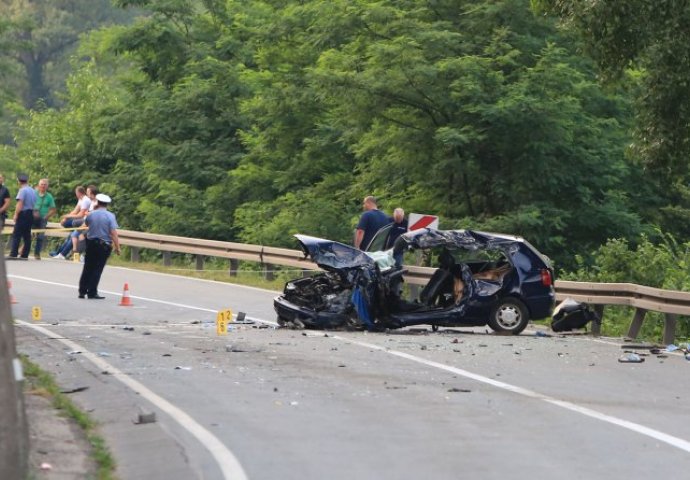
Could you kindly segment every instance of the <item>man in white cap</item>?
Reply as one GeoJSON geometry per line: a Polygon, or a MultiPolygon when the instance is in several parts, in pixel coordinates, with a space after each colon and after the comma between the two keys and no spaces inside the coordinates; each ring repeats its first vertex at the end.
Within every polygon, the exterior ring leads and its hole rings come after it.
{"type": "Polygon", "coordinates": [[[88,228],[86,235],[85,261],[79,283],[79,298],[100,299],[106,298],[98,294],[98,286],[103,270],[113,249],[119,256],[120,248],[117,230],[118,226],[115,215],[107,209],[112,199],[107,195],[99,193],[96,197],[97,208],[86,217],[85,223],[88,228]]]}

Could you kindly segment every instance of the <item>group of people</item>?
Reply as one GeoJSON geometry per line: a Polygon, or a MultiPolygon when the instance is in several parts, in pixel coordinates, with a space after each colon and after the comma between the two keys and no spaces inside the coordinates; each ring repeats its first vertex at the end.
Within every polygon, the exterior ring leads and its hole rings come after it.
{"type": "MultiPolygon", "coordinates": [[[[383,248],[386,249],[392,248],[398,237],[406,232],[408,228],[408,223],[405,217],[405,211],[401,208],[396,208],[393,212],[393,217],[389,216],[379,209],[377,199],[373,196],[366,196],[363,201],[362,207],[364,211],[360,218],[355,231],[354,243],[354,247],[359,249],[366,250],[377,232],[385,226],[392,224],[391,228],[383,248]]],[[[402,265],[402,252],[395,255],[396,265],[402,265]]]]}
{"type": "MultiPolygon", "coordinates": [[[[113,250],[119,255],[120,251],[116,217],[108,208],[112,200],[109,196],[98,192],[96,186],[90,185],[86,188],[80,186],[75,189],[77,204],[71,212],[62,216],[60,224],[65,228],[73,229],[63,245],[50,256],[54,258],[66,258],[71,250],[77,251],[81,236],[85,243],[83,268],[79,283],[79,298],[103,299],[98,292],[98,286],[102,272],[109,257],[113,250]],[[86,231],[77,228],[83,225],[87,227],[86,231]]],[[[27,260],[31,251],[32,229],[38,229],[34,253],[34,257],[39,260],[45,237],[44,233],[49,219],[55,215],[57,210],[53,196],[47,191],[49,184],[47,179],[41,179],[35,189],[30,186],[28,175],[20,173],[17,177],[19,188],[15,198],[16,204],[13,217],[14,227],[10,241],[10,254],[5,258],[27,260]],[[18,248],[23,241],[21,253],[18,248]]],[[[10,207],[11,196],[8,187],[4,183],[4,178],[0,173],[0,233],[3,229],[10,207]]]]}

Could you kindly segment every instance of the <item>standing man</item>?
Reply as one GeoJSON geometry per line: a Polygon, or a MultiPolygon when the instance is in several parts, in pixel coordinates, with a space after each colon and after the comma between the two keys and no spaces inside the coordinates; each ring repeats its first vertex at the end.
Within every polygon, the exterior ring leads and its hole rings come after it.
{"type": "Polygon", "coordinates": [[[390,223],[390,218],[378,209],[376,197],[368,196],[363,199],[363,208],[364,212],[361,216],[355,232],[354,247],[363,250],[365,250],[378,230],[384,226],[390,223]]]}
{"type": "MultiPolygon", "coordinates": [[[[388,249],[393,248],[394,244],[398,237],[407,232],[408,226],[408,222],[405,218],[405,214],[403,208],[396,208],[393,213],[392,221],[393,221],[384,249],[388,249]]],[[[397,266],[402,266],[403,257],[403,253],[402,251],[394,255],[397,266]]]]}
{"type": "Polygon", "coordinates": [[[115,215],[106,209],[111,202],[111,198],[104,194],[96,195],[97,207],[85,219],[85,223],[88,227],[86,238],[85,262],[79,283],[79,298],[100,299],[106,298],[98,294],[98,285],[105,265],[113,249],[119,256],[120,248],[117,230],[118,226],[115,215]]]}
{"type": "Polygon", "coordinates": [[[19,174],[17,178],[19,185],[19,190],[16,197],[16,206],[15,213],[13,218],[15,223],[11,241],[11,249],[8,259],[17,259],[19,252],[19,244],[23,239],[23,245],[21,255],[21,259],[28,259],[31,245],[31,229],[33,222],[33,211],[36,201],[36,193],[28,184],[28,175],[24,174],[19,174]]]}
{"type": "Polygon", "coordinates": [[[4,187],[4,176],[0,173],[0,243],[2,238],[2,234],[1,233],[4,227],[5,221],[10,204],[10,195],[9,191],[5,185],[4,187]]]}
{"type": "MultiPolygon", "coordinates": [[[[47,191],[49,184],[48,179],[44,178],[39,180],[36,192],[37,195],[36,204],[34,208],[34,220],[33,227],[42,230],[46,228],[48,221],[57,211],[55,202],[52,194],[47,191]]],[[[34,251],[34,257],[37,261],[41,259],[40,255],[45,239],[45,232],[42,231],[37,234],[34,251]]]]}

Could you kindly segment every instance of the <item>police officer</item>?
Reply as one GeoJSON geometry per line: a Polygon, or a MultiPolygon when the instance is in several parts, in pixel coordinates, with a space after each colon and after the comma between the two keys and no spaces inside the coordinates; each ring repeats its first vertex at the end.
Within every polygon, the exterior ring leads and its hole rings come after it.
{"type": "Polygon", "coordinates": [[[85,260],[79,283],[79,298],[100,299],[106,298],[98,294],[98,286],[102,272],[113,249],[119,256],[120,248],[117,230],[118,226],[115,215],[106,209],[111,202],[111,198],[104,194],[96,194],[97,207],[85,218],[85,223],[88,227],[86,238],[85,260]]]}
{"type": "Polygon", "coordinates": [[[33,188],[28,185],[28,175],[22,173],[17,176],[19,186],[19,190],[16,197],[16,207],[13,219],[15,224],[11,240],[11,247],[8,259],[17,259],[19,252],[19,244],[23,239],[23,245],[20,259],[27,260],[29,255],[31,244],[31,230],[34,219],[33,215],[33,211],[36,201],[36,194],[33,188]]]}

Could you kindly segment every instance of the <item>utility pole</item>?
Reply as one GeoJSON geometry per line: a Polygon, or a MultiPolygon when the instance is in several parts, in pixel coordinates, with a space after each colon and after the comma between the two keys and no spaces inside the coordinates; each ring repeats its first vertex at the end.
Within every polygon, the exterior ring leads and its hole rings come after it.
{"type": "Polygon", "coordinates": [[[15,344],[14,326],[11,311],[4,255],[0,255],[0,477],[4,480],[24,480],[28,473],[28,430],[24,407],[22,385],[23,376],[20,362],[17,356],[15,344]]]}

